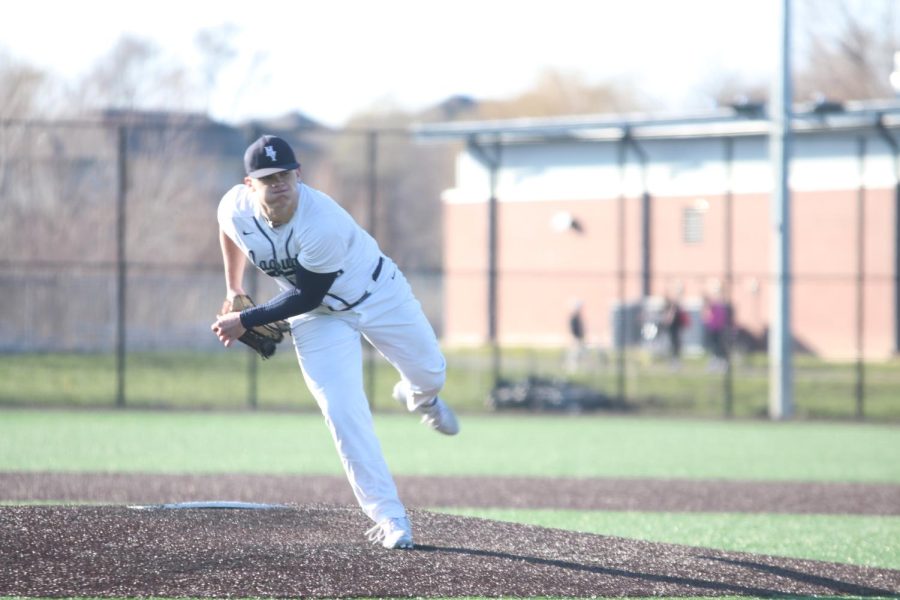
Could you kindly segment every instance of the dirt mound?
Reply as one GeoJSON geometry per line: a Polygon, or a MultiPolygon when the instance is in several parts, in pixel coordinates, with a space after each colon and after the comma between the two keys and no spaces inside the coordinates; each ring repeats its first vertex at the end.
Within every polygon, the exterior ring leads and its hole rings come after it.
{"type": "Polygon", "coordinates": [[[663,544],[439,514],[418,510],[411,511],[417,546],[413,551],[388,551],[367,542],[362,534],[369,524],[357,507],[316,504],[261,510],[222,509],[137,509],[121,506],[24,506],[0,508],[0,594],[26,596],[298,597],[497,596],[620,596],[822,595],[893,596],[900,594],[900,571],[663,544]]]}

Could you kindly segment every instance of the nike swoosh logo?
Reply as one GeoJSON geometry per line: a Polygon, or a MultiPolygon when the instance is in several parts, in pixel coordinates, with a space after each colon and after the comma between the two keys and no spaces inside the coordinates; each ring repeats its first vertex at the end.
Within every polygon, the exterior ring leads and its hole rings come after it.
{"type": "Polygon", "coordinates": [[[243,231],[242,229],[242,234],[245,235],[250,235],[254,232],[250,231],[243,231]]]}

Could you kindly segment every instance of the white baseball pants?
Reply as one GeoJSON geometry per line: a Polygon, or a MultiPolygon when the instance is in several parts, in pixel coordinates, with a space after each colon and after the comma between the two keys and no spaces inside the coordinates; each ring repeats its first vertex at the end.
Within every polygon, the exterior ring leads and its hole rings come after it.
{"type": "Polygon", "coordinates": [[[366,300],[349,311],[333,312],[321,307],[292,320],[292,333],[298,360],[306,382],[324,416],[352,490],[362,510],[374,521],[405,516],[405,509],[400,499],[377,438],[364,388],[361,336],[365,337],[397,370],[409,391],[408,408],[412,410],[435,397],[444,385],[446,370],[446,363],[433,330],[404,276],[390,259],[386,259],[380,277],[366,300]]]}

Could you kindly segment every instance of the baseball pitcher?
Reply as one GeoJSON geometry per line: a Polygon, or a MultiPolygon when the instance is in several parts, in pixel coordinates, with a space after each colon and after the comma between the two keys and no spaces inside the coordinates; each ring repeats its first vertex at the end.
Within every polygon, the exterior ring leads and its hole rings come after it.
{"type": "Polygon", "coordinates": [[[226,286],[226,302],[211,329],[227,348],[239,340],[268,358],[286,331],[290,332],[303,376],[325,418],[354,495],[365,514],[375,523],[366,535],[387,548],[412,548],[412,529],[376,437],[363,383],[361,337],[365,337],[397,370],[400,377],[392,395],[410,411],[421,414],[423,423],[442,434],[455,435],[460,429],[452,409],[437,396],[445,381],[446,363],[432,329],[402,272],[377,244],[331,197],[302,183],[300,166],[290,145],[278,136],[264,135],[247,148],[244,158],[246,178],[223,196],[217,210],[226,286]],[[243,276],[247,260],[275,280],[282,291],[266,303],[254,306],[243,289],[243,276]]]}

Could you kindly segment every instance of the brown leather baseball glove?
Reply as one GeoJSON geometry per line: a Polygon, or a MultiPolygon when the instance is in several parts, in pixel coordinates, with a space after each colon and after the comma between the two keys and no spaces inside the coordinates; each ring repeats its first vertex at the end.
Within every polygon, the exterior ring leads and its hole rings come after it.
{"type": "MultiPolygon", "coordinates": [[[[275,353],[277,346],[284,338],[284,334],[290,331],[290,325],[285,321],[279,321],[247,329],[238,340],[250,347],[264,359],[268,359],[275,353]]],[[[222,315],[231,312],[238,312],[256,305],[249,295],[238,295],[232,300],[226,299],[223,304],[218,314],[222,315]]]]}

